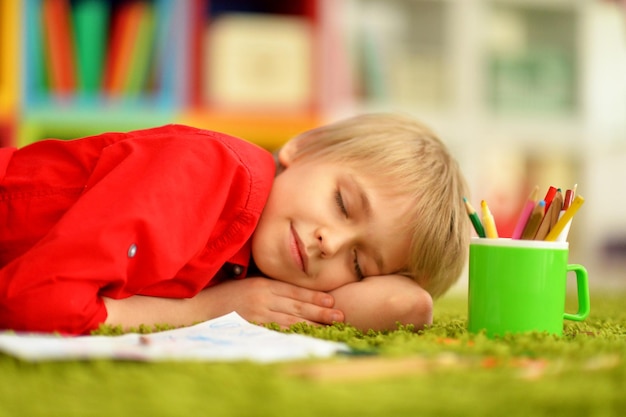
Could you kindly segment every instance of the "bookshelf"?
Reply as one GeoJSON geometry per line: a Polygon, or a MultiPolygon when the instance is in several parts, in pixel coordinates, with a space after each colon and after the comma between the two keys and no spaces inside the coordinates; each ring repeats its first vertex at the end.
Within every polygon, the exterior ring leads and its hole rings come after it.
{"type": "Polygon", "coordinates": [[[626,161],[626,77],[626,27],[624,6],[619,2],[581,0],[349,0],[342,14],[345,18],[352,94],[342,104],[334,103],[338,111],[333,116],[376,110],[398,110],[412,114],[430,124],[448,142],[468,177],[475,205],[485,197],[499,222],[499,230],[512,231],[523,200],[535,183],[544,189],[553,184],[569,187],[576,183],[588,200],[572,228],[570,251],[584,259],[596,259],[608,234],[615,240],[616,234],[626,243],[626,220],[609,201],[615,193],[603,184],[614,184],[619,161],[626,161]]]}
{"type": "Polygon", "coordinates": [[[585,146],[586,116],[582,104],[586,80],[581,70],[585,47],[584,18],[593,1],[475,0],[350,0],[349,31],[353,90],[358,99],[348,112],[390,109],[408,112],[432,125],[451,146],[468,175],[475,196],[493,201],[490,205],[500,222],[499,228],[506,231],[513,226],[530,182],[536,182],[546,189],[550,180],[574,184],[580,154],[585,146]],[[534,152],[537,148],[560,154],[557,159],[534,152]]]}
{"type": "Polygon", "coordinates": [[[182,43],[176,35],[184,17],[179,9],[181,3],[168,0],[109,0],[21,0],[24,11],[24,48],[26,77],[23,87],[27,108],[55,107],[76,105],[109,108],[128,105],[150,106],[154,109],[165,109],[172,108],[177,98],[175,78],[179,78],[175,63],[184,61],[183,50],[176,46],[182,43]]]}
{"type": "Polygon", "coordinates": [[[23,105],[21,111],[16,143],[22,145],[47,137],[70,138],[112,130],[127,130],[174,122],[176,106],[180,104],[177,63],[184,62],[184,49],[177,47],[182,43],[175,30],[183,21],[182,3],[166,0],[123,1],[117,0],[22,0],[20,5],[24,14],[22,51],[24,55],[23,105]]]}
{"type": "Polygon", "coordinates": [[[259,144],[273,150],[295,134],[316,126],[321,122],[321,110],[319,94],[320,74],[315,70],[318,63],[326,59],[325,50],[320,46],[322,20],[319,0],[230,1],[226,0],[192,1],[190,51],[188,104],[180,114],[181,123],[230,132],[234,135],[252,139],[259,144]]]}
{"type": "MultiPolygon", "coordinates": [[[[0,30],[0,114],[19,113],[19,125],[48,124],[55,114],[70,125],[73,111],[88,119],[89,112],[104,118],[103,129],[119,117],[122,129],[135,112],[145,124],[178,121],[205,126],[218,125],[250,133],[251,127],[240,127],[247,121],[264,121],[260,136],[267,138],[282,131],[280,120],[285,118],[284,134],[356,112],[375,110],[405,110],[422,118],[462,146],[467,136],[503,137],[497,141],[530,147],[550,139],[555,146],[581,144],[581,126],[590,110],[584,105],[589,77],[585,55],[591,47],[588,42],[588,16],[597,3],[593,0],[292,0],[0,0],[2,11],[0,30]],[[112,46],[123,33],[122,10],[137,2],[148,6],[149,15],[147,47],[120,54],[137,58],[142,64],[122,89],[105,74],[113,68],[112,46]],[[59,92],[50,69],[49,44],[45,41],[44,4],[66,4],[65,24],[74,53],[74,87],[59,92]]],[[[38,139],[24,138],[23,143],[38,139]]]]}
{"type": "MultiPolygon", "coordinates": [[[[126,130],[174,122],[224,131],[274,149],[300,131],[356,113],[381,110],[408,112],[429,124],[451,145],[470,181],[475,199],[488,198],[492,210],[502,222],[513,221],[530,184],[570,186],[577,182],[581,190],[603,181],[590,172],[599,162],[587,163],[588,158],[614,153],[626,134],[624,115],[624,63],[623,13],[616,2],[585,0],[141,0],[149,16],[142,26],[151,35],[139,42],[151,46],[120,54],[143,60],[134,73],[144,76],[114,83],[105,74],[111,70],[111,44],[125,32],[121,11],[135,0],[0,0],[0,144],[25,144],[49,136],[68,138],[112,130],[126,130]],[[42,41],[47,27],[43,22],[43,4],[50,1],[71,6],[70,27],[86,35],[69,37],[76,48],[73,86],[64,91],[50,74],[49,44],[42,41]],[[619,28],[609,31],[609,19],[619,28]]],[[[581,225],[572,232],[593,235],[588,219],[604,214],[590,202],[580,214],[581,225]]]]}
{"type": "Polygon", "coordinates": [[[412,106],[417,103],[422,106],[439,110],[449,105],[451,100],[449,63],[450,38],[446,27],[450,18],[451,6],[447,1],[420,1],[402,0],[391,3],[379,0],[363,0],[354,2],[353,22],[351,30],[351,48],[356,69],[355,78],[355,92],[360,100],[375,106],[391,102],[401,106],[412,106]]]}
{"type": "MultiPolygon", "coordinates": [[[[22,86],[12,94],[22,101],[4,106],[14,110],[19,120],[7,142],[21,146],[46,137],[70,138],[110,130],[127,130],[175,122],[229,132],[273,149],[295,134],[320,124],[319,83],[316,68],[324,53],[317,41],[321,26],[317,0],[275,1],[173,0],[2,0],[3,7],[24,15],[10,26],[1,25],[5,32],[0,41],[14,43],[24,57],[22,86]]],[[[5,69],[14,69],[15,60],[3,59],[5,69]]]]}

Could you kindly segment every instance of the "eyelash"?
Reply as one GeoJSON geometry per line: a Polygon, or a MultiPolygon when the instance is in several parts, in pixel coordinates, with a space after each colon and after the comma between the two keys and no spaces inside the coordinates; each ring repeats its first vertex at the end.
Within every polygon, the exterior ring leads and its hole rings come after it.
{"type": "MultiPolygon", "coordinates": [[[[341,212],[345,217],[348,217],[348,212],[342,197],[341,193],[338,189],[335,193],[335,201],[341,212]]],[[[354,268],[355,274],[358,280],[362,280],[364,278],[361,267],[358,261],[358,255],[355,249],[353,258],[354,268]]]]}
{"type": "Polygon", "coordinates": [[[358,258],[356,250],[354,252],[354,268],[356,276],[359,281],[363,279],[364,278],[360,265],[358,261],[358,258]]]}
{"type": "Polygon", "coordinates": [[[344,216],[348,217],[348,212],[342,197],[341,193],[338,189],[336,192],[335,190],[335,200],[337,205],[344,216]]]}

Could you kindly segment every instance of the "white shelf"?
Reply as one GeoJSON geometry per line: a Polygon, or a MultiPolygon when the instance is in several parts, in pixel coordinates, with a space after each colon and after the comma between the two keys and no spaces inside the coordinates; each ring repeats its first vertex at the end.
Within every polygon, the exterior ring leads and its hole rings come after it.
{"type": "MultiPolygon", "coordinates": [[[[545,189],[550,185],[568,187],[576,183],[581,194],[595,197],[614,194],[615,178],[605,178],[607,171],[615,175],[615,162],[610,170],[597,170],[605,156],[613,160],[626,160],[626,13],[620,4],[588,0],[350,0],[343,11],[345,24],[352,32],[347,34],[353,86],[358,86],[368,75],[365,70],[377,69],[382,74],[389,74],[385,61],[369,63],[371,68],[364,68],[359,60],[364,41],[360,35],[366,33],[378,42],[379,53],[404,57],[419,55],[421,47],[431,42],[430,57],[439,62],[440,73],[419,67],[419,59],[414,62],[416,76],[410,81],[437,84],[441,95],[439,100],[420,99],[420,94],[414,94],[413,100],[400,100],[392,94],[353,95],[337,106],[337,118],[351,112],[400,110],[412,114],[434,128],[451,147],[468,177],[475,199],[489,198],[500,179],[518,170],[518,186],[529,178],[545,189]],[[499,109],[489,95],[494,82],[489,69],[490,57],[503,57],[502,87],[499,109]],[[497,172],[487,172],[492,166],[483,158],[487,151],[512,162],[497,172]],[[420,10],[426,13],[430,37],[419,30],[420,17],[414,17],[420,10]],[[603,190],[589,189],[603,183],[612,185],[603,190]],[[525,73],[513,65],[527,66],[525,73]],[[410,36],[413,42],[397,42],[410,36]],[[552,157],[558,167],[549,166],[552,157]]],[[[585,257],[596,257],[605,230],[626,225],[626,213],[603,209],[602,205],[588,202],[572,228],[571,248],[585,257]]],[[[620,195],[626,195],[626,186],[618,185],[620,195]]],[[[420,91],[409,84],[406,91],[420,91]]],[[[624,168],[619,183],[626,177],[624,168]]]]}

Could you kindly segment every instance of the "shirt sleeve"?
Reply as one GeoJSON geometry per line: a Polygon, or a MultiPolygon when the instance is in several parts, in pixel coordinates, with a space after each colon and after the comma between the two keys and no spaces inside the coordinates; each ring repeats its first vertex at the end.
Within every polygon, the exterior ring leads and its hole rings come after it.
{"type": "Polygon", "coordinates": [[[270,157],[256,149],[244,148],[235,139],[217,140],[214,132],[171,128],[165,130],[143,131],[105,147],[85,184],[82,194],[45,236],[30,250],[0,270],[0,327],[21,330],[52,331],[80,334],[95,328],[106,319],[106,311],[100,295],[123,299],[164,282],[172,282],[170,296],[179,298],[192,296],[209,283],[215,271],[208,270],[188,281],[175,279],[188,263],[205,250],[209,239],[227,228],[232,219],[248,216],[257,220],[270,186],[264,183],[260,192],[255,184],[256,164],[261,164],[266,183],[270,157]]]}

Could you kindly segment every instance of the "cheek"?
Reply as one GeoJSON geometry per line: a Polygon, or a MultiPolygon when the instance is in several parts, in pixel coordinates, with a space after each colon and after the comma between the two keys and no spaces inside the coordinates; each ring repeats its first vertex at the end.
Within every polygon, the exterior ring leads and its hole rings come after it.
{"type": "Polygon", "coordinates": [[[325,291],[332,291],[344,285],[357,281],[352,271],[348,270],[346,266],[335,266],[327,265],[322,268],[316,278],[316,285],[318,290],[325,291]]]}
{"type": "Polygon", "coordinates": [[[251,255],[260,270],[268,275],[267,269],[279,260],[278,246],[280,242],[277,232],[280,229],[266,217],[261,219],[251,239],[251,255]]]}

